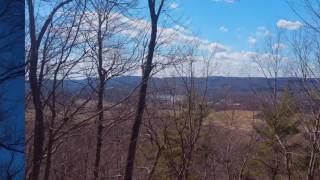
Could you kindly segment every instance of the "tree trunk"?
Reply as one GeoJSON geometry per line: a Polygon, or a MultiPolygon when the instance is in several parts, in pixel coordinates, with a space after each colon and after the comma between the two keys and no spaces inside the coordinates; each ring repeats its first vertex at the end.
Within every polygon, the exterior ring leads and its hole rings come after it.
{"type": "Polygon", "coordinates": [[[137,109],[132,129],[126,164],[125,175],[124,179],[127,180],[132,180],[133,174],[134,163],[138,138],[146,102],[146,96],[148,85],[148,83],[149,77],[153,67],[152,64],[153,57],[156,44],[157,34],[157,24],[158,18],[162,8],[164,0],[161,0],[159,8],[157,12],[156,13],[155,6],[155,1],[149,0],[148,2],[149,6],[151,21],[151,32],[149,44],[148,49],[147,59],[142,71],[143,72],[141,85],[139,93],[139,97],[138,102],[137,109]]]}
{"type": "Polygon", "coordinates": [[[157,165],[162,151],[161,147],[159,147],[157,152],[156,155],[155,160],[153,164],[150,172],[148,176],[147,180],[152,180],[152,178],[155,172],[156,168],[157,165]]]}
{"type": "Polygon", "coordinates": [[[49,130],[49,136],[47,148],[46,166],[45,169],[44,180],[48,180],[50,175],[51,163],[52,155],[51,151],[52,153],[53,139],[53,134],[52,130],[49,130]]]}
{"type": "Polygon", "coordinates": [[[129,148],[126,166],[125,179],[126,180],[130,180],[132,179],[134,163],[136,150],[138,135],[139,135],[140,127],[145,106],[145,102],[147,89],[148,77],[144,76],[143,77],[142,81],[143,81],[142,85],[140,89],[139,97],[138,106],[132,131],[129,148]]]}
{"type": "Polygon", "coordinates": [[[96,146],[95,162],[94,167],[94,178],[92,179],[97,180],[99,177],[99,171],[101,155],[102,144],[103,138],[102,140],[103,126],[103,122],[102,124],[103,118],[103,100],[104,86],[105,88],[104,83],[103,83],[99,85],[99,90],[97,110],[100,111],[98,117],[96,124],[97,122],[97,127],[96,146]]]}
{"type": "Polygon", "coordinates": [[[28,179],[34,180],[38,180],[39,178],[41,162],[43,154],[44,134],[44,121],[41,98],[41,89],[40,85],[38,81],[37,69],[38,63],[38,50],[42,39],[55,13],[61,8],[65,5],[71,2],[73,0],[66,0],[61,2],[54,8],[52,10],[48,16],[40,30],[40,31],[37,37],[35,16],[33,2],[32,0],[27,0],[28,11],[29,19],[29,33],[31,42],[30,45],[30,49],[28,58],[30,66],[29,69],[29,79],[30,87],[32,95],[35,112],[34,133],[33,152],[32,167],[32,171],[28,179]]]}
{"type": "Polygon", "coordinates": [[[29,81],[32,95],[35,112],[34,132],[33,153],[33,157],[32,161],[33,165],[32,167],[32,171],[29,178],[33,180],[39,180],[40,167],[42,158],[44,137],[43,116],[42,105],[40,97],[40,88],[38,85],[37,73],[38,57],[38,45],[37,47],[38,42],[36,38],[35,22],[34,13],[34,8],[32,2],[32,0],[28,0],[29,21],[29,25],[31,44],[29,58],[30,67],[29,76],[29,81]]]}
{"type": "Polygon", "coordinates": [[[98,97],[97,112],[99,112],[98,118],[96,122],[97,124],[96,148],[95,160],[94,169],[94,175],[93,179],[96,180],[99,178],[99,173],[101,154],[102,144],[103,122],[104,114],[103,110],[104,102],[103,104],[104,99],[105,79],[105,75],[103,69],[103,59],[102,54],[103,44],[103,40],[101,32],[102,24],[101,19],[101,15],[99,15],[99,22],[98,37],[97,42],[98,40],[98,66],[99,82],[98,97]]]}

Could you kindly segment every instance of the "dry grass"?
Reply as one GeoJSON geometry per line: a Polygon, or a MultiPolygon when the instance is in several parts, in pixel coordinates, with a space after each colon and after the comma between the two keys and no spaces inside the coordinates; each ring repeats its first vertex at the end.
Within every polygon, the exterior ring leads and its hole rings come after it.
{"type": "Polygon", "coordinates": [[[258,120],[259,119],[255,119],[255,117],[258,113],[258,111],[238,110],[234,110],[216,111],[212,110],[209,115],[207,120],[205,123],[207,124],[212,123],[216,125],[220,125],[226,127],[238,129],[243,130],[252,130],[252,123],[258,120]]]}

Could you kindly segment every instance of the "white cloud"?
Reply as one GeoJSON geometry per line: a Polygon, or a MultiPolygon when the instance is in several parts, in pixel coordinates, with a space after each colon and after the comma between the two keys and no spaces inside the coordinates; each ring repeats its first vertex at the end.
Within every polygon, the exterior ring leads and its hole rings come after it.
{"type": "MultiPolygon", "coordinates": [[[[177,25],[172,26],[174,27],[159,27],[158,34],[159,32],[158,38],[159,44],[163,44],[163,47],[166,46],[168,47],[177,45],[188,44],[196,44],[199,50],[202,51],[212,53],[225,52],[230,50],[231,48],[221,43],[215,42],[200,38],[192,34],[189,29],[183,26],[177,25]]],[[[117,14],[119,20],[122,24],[126,24],[129,28],[120,32],[122,35],[127,36],[133,38],[142,34],[151,32],[147,29],[150,29],[150,24],[145,20],[141,19],[137,19],[126,17],[121,14],[117,14]]],[[[116,23],[115,25],[117,28],[118,26],[116,23]]]]}
{"type": "Polygon", "coordinates": [[[237,27],[236,30],[236,32],[240,32],[246,29],[245,27],[237,27]]]}
{"type": "MultiPolygon", "coordinates": [[[[159,27],[159,44],[167,46],[186,43],[197,43],[197,48],[201,51],[215,52],[215,56],[211,60],[218,65],[213,67],[214,75],[229,76],[263,76],[259,70],[259,68],[255,62],[251,59],[256,56],[261,56],[261,54],[249,51],[237,51],[233,50],[230,46],[216,42],[210,41],[191,34],[188,30],[187,26],[182,26],[176,25],[170,28],[164,27],[159,27]],[[161,43],[165,41],[169,43],[161,43]]],[[[118,14],[114,13],[112,17],[114,24],[110,27],[116,28],[127,27],[127,29],[120,31],[121,35],[129,38],[141,35],[141,33],[149,33],[148,29],[150,29],[150,22],[146,21],[146,20],[123,16],[122,14],[118,14]]],[[[200,56],[197,62],[198,69],[196,73],[204,73],[200,69],[206,65],[200,56]]],[[[92,26],[96,25],[96,18],[95,14],[87,13],[88,22],[94,22],[92,26]]],[[[155,53],[155,61],[169,61],[168,57],[160,57],[162,53],[155,53]]],[[[257,42],[258,36],[257,38],[254,33],[249,37],[248,42],[255,43],[257,42]]],[[[285,44],[275,44],[274,47],[277,48],[285,48],[285,44]]],[[[141,75],[140,70],[136,71],[137,75],[141,75]]],[[[266,29],[261,27],[257,29],[262,31],[266,29]]],[[[161,71],[157,76],[164,76],[161,71]]],[[[266,56],[265,61],[269,60],[268,56],[264,55],[266,56]]],[[[202,54],[202,52],[198,54],[202,54]]]]}
{"type": "Polygon", "coordinates": [[[188,30],[184,27],[179,25],[175,25],[174,28],[176,30],[180,32],[185,32],[188,30]]]}
{"type": "Polygon", "coordinates": [[[251,76],[262,76],[261,72],[259,72],[259,68],[255,62],[252,61],[253,57],[257,56],[257,53],[250,51],[227,51],[225,52],[221,52],[216,54],[213,60],[216,64],[214,67],[213,72],[214,70],[214,75],[223,76],[244,76],[242,77],[251,76]]]}
{"type": "Polygon", "coordinates": [[[299,21],[295,21],[295,22],[282,19],[280,19],[277,23],[277,27],[280,28],[290,30],[295,30],[299,29],[304,25],[299,21]]]}
{"type": "MultiPolygon", "coordinates": [[[[257,56],[257,53],[249,51],[234,51],[230,46],[216,42],[203,39],[190,33],[187,26],[175,25],[171,27],[159,27],[159,38],[158,36],[159,43],[163,46],[172,46],[184,44],[191,44],[196,43],[197,48],[202,52],[197,55],[207,52],[214,52],[215,54],[212,60],[215,63],[213,68],[214,74],[212,75],[231,76],[263,76],[259,70],[259,68],[256,63],[252,61],[252,57],[257,56]]],[[[129,38],[139,36],[143,33],[150,33],[150,22],[146,21],[146,20],[123,16],[122,14],[115,14],[111,17],[115,20],[112,27],[119,28],[122,26],[128,26],[127,30],[123,30],[119,33],[129,38]]],[[[203,59],[199,58],[195,64],[198,68],[196,72],[200,77],[203,72],[201,68],[206,66],[203,59]]],[[[165,57],[161,57],[161,52],[155,54],[155,62],[163,62],[170,61],[170,58],[165,57]]],[[[251,44],[255,44],[257,40],[254,33],[253,35],[249,37],[248,42],[251,44]]],[[[94,21],[96,18],[94,14],[88,14],[89,17],[94,21]]],[[[277,45],[274,47],[284,48],[285,46],[281,44],[277,45]]],[[[166,76],[161,71],[157,76],[166,76]]],[[[141,75],[140,71],[136,71],[137,75],[141,75]]],[[[263,32],[264,28],[257,28],[263,32]]],[[[170,70],[170,66],[168,66],[168,71],[173,71],[175,70],[170,70]]]]}
{"type": "Polygon", "coordinates": [[[174,2],[174,4],[173,2],[170,6],[171,9],[177,9],[178,8],[178,4],[174,2]]]}
{"type": "MultiPolygon", "coordinates": [[[[200,77],[204,75],[204,68],[209,68],[210,75],[217,76],[240,76],[245,77],[250,76],[264,76],[259,72],[259,68],[257,65],[252,59],[253,57],[257,56],[257,53],[249,51],[225,51],[223,52],[217,52],[212,58],[204,60],[202,56],[195,56],[191,58],[194,60],[193,69],[194,67],[194,75],[200,77]],[[207,64],[209,60],[209,64],[207,64]]],[[[158,77],[171,75],[175,73],[175,69],[169,68],[157,75],[160,76],[158,77]]]]}
{"type": "Polygon", "coordinates": [[[249,35],[248,42],[250,45],[255,45],[257,41],[254,37],[250,36],[249,35]]]}
{"type": "Polygon", "coordinates": [[[223,26],[219,27],[219,30],[222,32],[228,32],[229,30],[229,29],[223,26]]]}
{"type": "Polygon", "coordinates": [[[286,48],[287,46],[285,44],[279,43],[277,43],[273,45],[272,48],[272,49],[277,50],[282,50],[286,48]]]}
{"type": "Polygon", "coordinates": [[[266,27],[262,26],[260,26],[257,28],[256,35],[256,36],[260,37],[271,36],[272,35],[271,31],[269,31],[266,27]]]}
{"type": "Polygon", "coordinates": [[[232,52],[231,51],[229,52],[224,52],[218,53],[216,54],[216,58],[221,60],[223,59],[227,59],[233,61],[238,61],[244,59],[252,59],[253,57],[257,55],[257,53],[249,51],[232,52]]]}
{"type": "Polygon", "coordinates": [[[237,0],[211,0],[214,2],[222,2],[229,3],[233,3],[237,0]]]}
{"type": "Polygon", "coordinates": [[[210,42],[203,40],[201,40],[201,42],[198,47],[201,50],[211,52],[217,53],[221,52],[225,52],[229,50],[230,50],[230,48],[222,44],[215,42],[210,42]]]}

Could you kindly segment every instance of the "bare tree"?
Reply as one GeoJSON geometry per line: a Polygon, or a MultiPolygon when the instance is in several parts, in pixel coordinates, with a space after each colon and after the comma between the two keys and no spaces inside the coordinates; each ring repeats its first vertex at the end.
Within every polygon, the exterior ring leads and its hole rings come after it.
{"type": "MultiPolygon", "coordinates": [[[[29,0],[27,1],[28,11],[28,23],[30,40],[28,53],[27,57],[27,61],[29,64],[29,69],[28,73],[31,92],[35,111],[34,131],[33,140],[34,138],[33,147],[33,152],[32,169],[29,178],[35,180],[39,179],[41,162],[44,155],[45,129],[45,118],[44,107],[48,101],[44,102],[41,97],[43,93],[42,88],[43,83],[45,74],[45,67],[51,67],[44,65],[50,64],[50,57],[48,58],[45,53],[47,52],[46,46],[52,42],[49,35],[45,37],[46,33],[54,29],[52,26],[55,16],[63,7],[72,2],[72,0],[58,1],[54,4],[52,9],[44,21],[40,22],[36,19],[36,15],[35,8],[40,2],[29,0]],[[44,47],[42,51],[44,54],[39,55],[40,48],[43,43],[44,47]]],[[[70,54],[70,47],[65,47],[71,44],[71,46],[76,42],[74,38],[70,38],[73,39],[69,41],[67,40],[65,44],[59,44],[63,46],[60,52],[61,55],[60,62],[56,63],[56,68],[53,79],[57,84],[57,79],[58,73],[61,69],[62,65],[68,58],[70,54]]],[[[47,160],[48,164],[46,172],[45,179],[48,178],[48,172],[50,168],[50,153],[48,153],[49,158],[48,156],[47,160]]],[[[49,145],[49,151],[50,152],[52,137],[52,131],[50,130],[49,145]]],[[[53,96],[48,95],[54,99],[48,98],[55,103],[55,92],[53,92],[53,96]]],[[[53,114],[52,119],[55,119],[54,107],[50,109],[52,109],[53,114]]],[[[65,35],[70,36],[70,32],[74,32],[69,30],[69,35],[67,30],[65,35]]],[[[54,90],[58,87],[53,84],[53,88],[54,90]]],[[[70,27],[78,23],[72,24],[71,22],[70,27]]],[[[62,36],[62,33],[58,34],[62,36]]],[[[71,71],[67,71],[67,73],[71,71]]]]}
{"type": "Polygon", "coordinates": [[[313,1],[309,0],[300,1],[299,8],[295,6],[296,4],[292,1],[288,1],[288,4],[298,17],[303,21],[304,25],[303,29],[293,35],[293,38],[290,39],[290,43],[295,61],[296,65],[294,69],[294,74],[302,79],[300,85],[301,85],[303,103],[300,105],[303,112],[306,112],[304,117],[301,118],[305,131],[306,129],[305,139],[307,142],[307,147],[306,157],[308,162],[306,175],[308,180],[316,179],[319,172],[316,171],[319,166],[319,144],[320,140],[319,136],[320,120],[320,112],[317,98],[319,95],[319,76],[320,58],[319,54],[320,40],[319,38],[320,30],[319,26],[320,22],[320,18],[319,9],[320,1],[316,0],[313,1]]]}
{"type": "Polygon", "coordinates": [[[272,36],[268,37],[266,43],[267,49],[265,53],[256,54],[253,59],[258,65],[265,78],[266,87],[268,88],[268,92],[263,95],[258,94],[257,90],[254,90],[254,93],[259,99],[261,106],[261,114],[264,124],[262,127],[255,127],[258,134],[262,138],[265,143],[269,144],[265,149],[265,154],[269,151],[273,152],[274,156],[270,159],[262,157],[258,160],[268,168],[270,178],[274,179],[282,175],[282,171],[285,171],[285,175],[288,179],[292,179],[298,176],[297,168],[294,162],[295,156],[295,143],[291,138],[299,133],[299,127],[298,122],[294,116],[297,112],[294,95],[289,86],[287,87],[280,86],[280,77],[288,75],[286,69],[289,67],[288,62],[288,58],[284,55],[285,47],[283,37],[283,32],[278,32],[272,36]],[[282,170],[282,165],[284,165],[284,170],[282,170]]]}
{"type": "MultiPolygon", "coordinates": [[[[85,18],[85,23],[88,27],[83,34],[88,47],[90,50],[90,59],[88,64],[92,64],[96,70],[98,78],[97,89],[96,91],[97,95],[97,110],[98,116],[96,122],[96,148],[93,175],[93,179],[98,179],[99,177],[101,153],[103,141],[103,130],[105,127],[104,120],[105,122],[104,112],[105,96],[105,92],[107,88],[107,82],[112,79],[127,73],[134,68],[135,62],[134,60],[135,56],[135,45],[131,46],[133,50],[125,52],[124,50],[124,46],[130,46],[130,40],[121,40],[121,32],[130,28],[127,21],[122,22],[128,9],[134,5],[134,1],[115,1],[93,0],[88,2],[88,5],[85,18]]],[[[89,76],[94,76],[94,74],[89,76]]]]}
{"type": "Polygon", "coordinates": [[[131,180],[133,176],[134,163],[138,138],[141,124],[143,118],[143,114],[145,107],[146,100],[146,96],[150,74],[153,68],[152,62],[156,44],[158,26],[158,22],[165,0],[160,0],[158,8],[156,10],[156,4],[157,6],[156,0],[148,0],[149,9],[151,21],[151,31],[149,43],[148,47],[148,51],[145,64],[142,65],[142,76],[141,85],[139,93],[139,97],[137,107],[137,111],[135,117],[134,124],[133,124],[128,153],[126,165],[125,176],[125,180],[131,180]]]}
{"type": "Polygon", "coordinates": [[[305,138],[307,145],[306,158],[308,159],[307,174],[307,179],[316,179],[316,167],[318,167],[317,159],[320,157],[318,153],[319,149],[319,125],[320,121],[319,119],[320,115],[318,102],[319,90],[319,74],[318,70],[319,64],[319,39],[313,37],[315,32],[311,32],[307,30],[306,31],[295,35],[290,44],[292,48],[296,65],[294,70],[294,74],[300,78],[300,84],[301,91],[300,95],[302,100],[300,106],[300,108],[304,115],[301,119],[304,128],[305,138]]]}

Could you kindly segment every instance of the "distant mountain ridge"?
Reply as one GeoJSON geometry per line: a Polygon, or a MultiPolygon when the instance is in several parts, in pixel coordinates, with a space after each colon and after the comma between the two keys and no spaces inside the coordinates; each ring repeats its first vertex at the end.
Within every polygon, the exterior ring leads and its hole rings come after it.
{"type": "MultiPolygon", "coordinates": [[[[234,92],[243,92],[255,90],[256,91],[269,91],[274,84],[274,79],[268,79],[261,77],[231,77],[213,76],[207,78],[207,84],[208,90],[214,91],[218,91],[222,89],[227,89],[234,92]]],[[[140,76],[122,76],[109,80],[107,83],[107,89],[126,89],[130,90],[138,86],[140,82],[141,78],[140,76]]],[[[184,87],[184,81],[190,81],[190,78],[184,77],[166,77],[160,78],[156,77],[152,77],[149,82],[150,84],[150,88],[159,88],[167,86],[174,86],[179,89],[184,87]]],[[[277,78],[277,89],[280,91],[284,90],[287,86],[293,89],[301,89],[301,79],[292,77],[277,78]]],[[[77,91],[88,84],[89,81],[94,87],[97,83],[97,79],[83,79],[79,80],[65,80],[63,85],[71,91],[77,91]]],[[[205,87],[206,82],[206,78],[197,77],[193,79],[195,86],[200,89],[205,87]]],[[[306,83],[319,85],[320,79],[308,79],[306,83]]],[[[49,85],[51,81],[47,79],[46,84],[49,85]]],[[[29,87],[27,84],[27,88],[29,87]]]]}
{"type": "MultiPolygon", "coordinates": [[[[206,92],[207,101],[214,104],[222,99],[228,104],[234,105],[239,104],[236,108],[239,108],[249,110],[256,110],[259,105],[259,101],[256,95],[260,96],[264,94],[273,93],[274,79],[268,79],[260,77],[228,77],[214,76],[207,78],[194,78],[193,81],[198,93],[206,92]],[[207,82],[207,91],[204,91],[204,89],[207,82]]],[[[171,99],[172,92],[180,97],[186,94],[185,82],[191,81],[191,79],[186,77],[163,77],[165,78],[151,77],[149,83],[149,91],[157,94],[153,97],[160,98],[157,100],[171,99]]],[[[139,86],[141,79],[139,76],[123,76],[112,79],[107,82],[105,97],[106,100],[112,102],[116,102],[128,96],[133,90],[139,86]]],[[[98,79],[82,79],[80,80],[65,80],[63,83],[63,92],[74,94],[78,93],[82,89],[88,90],[81,93],[82,98],[92,94],[92,89],[98,85],[98,79]],[[87,86],[89,81],[92,86],[87,86]]],[[[278,78],[276,84],[278,92],[283,92],[287,87],[297,94],[304,92],[301,79],[297,78],[292,78],[278,78]]],[[[305,84],[310,85],[312,84],[316,86],[320,89],[320,79],[308,79],[305,84]]],[[[47,88],[43,88],[44,94],[46,89],[50,90],[50,86],[52,85],[52,80],[46,80],[44,84],[47,88]]],[[[28,92],[29,86],[27,83],[26,88],[28,92]]],[[[135,91],[136,94],[139,91],[135,91]]],[[[225,108],[223,105],[221,108],[225,108]]]]}

